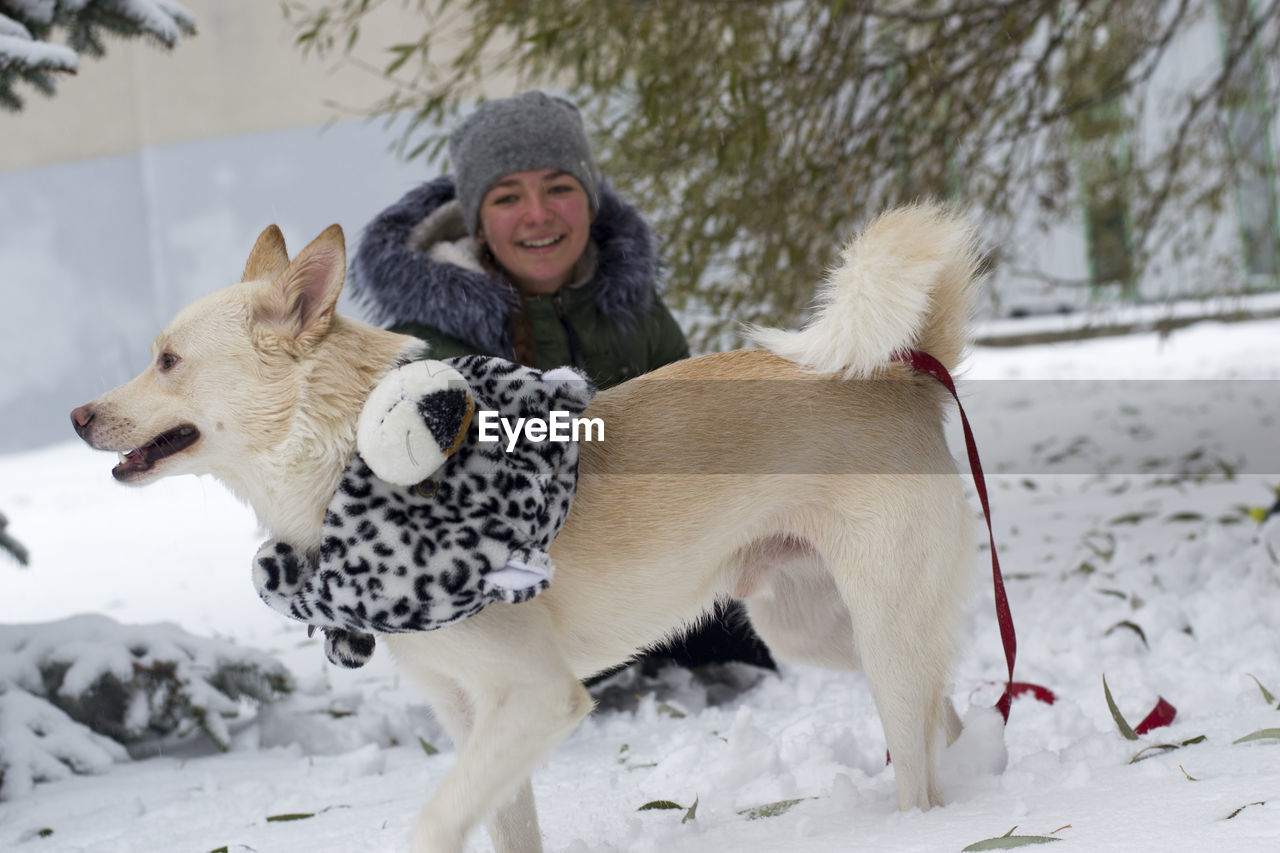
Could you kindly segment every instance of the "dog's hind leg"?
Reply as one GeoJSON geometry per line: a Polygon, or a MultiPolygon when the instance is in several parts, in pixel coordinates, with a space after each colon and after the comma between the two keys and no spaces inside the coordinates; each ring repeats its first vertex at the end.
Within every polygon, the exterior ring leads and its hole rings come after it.
{"type": "Polygon", "coordinates": [[[925,810],[942,802],[935,772],[934,746],[946,669],[938,664],[939,655],[923,621],[911,613],[910,605],[898,607],[854,590],[850,606],[853,618],[855,640],[882,725],[895,773],[901,809],[919,808],[925,810]]]}
{"type": "Polygon", "coordinates": [[[413,853],[459,853],[470,830],[487,819],[497,853],[535,853],[542,850],[529,778],[534,766],[569,733],[590,710],[591,700],[562,657],[547,610],[536,601],[518,605],[494,604],[477,615],[449,627],[424,634],[406,635],[395,643],[397,655],[432,693],[455,688],[464,702],[454,704],[454,722],[444,725],[470,729],[459,746],[457,761],[417,819],[413,840],[413,853]]]}
{"type": "Polygon", "coordinates": [[[826,552],[833,575],[851,614],[855,644],[880,717],[896,776],[901,809],[926,809],[942,803],[935,762],[936,733],[941,725],[951,738],[958,722],[944,694],[954,645],[954,625],[962,597],[966,565],[972,558],[963,528],[953,540],[945,536],[922,536],[908,515],[900,519],[866,520],[858,535],[826,552]]]}

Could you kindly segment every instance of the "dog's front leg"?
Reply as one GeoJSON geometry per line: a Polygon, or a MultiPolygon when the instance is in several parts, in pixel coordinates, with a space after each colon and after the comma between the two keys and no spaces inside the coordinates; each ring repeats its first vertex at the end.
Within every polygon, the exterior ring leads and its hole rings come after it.
{"type": "MultiPolygon", "coordinates": [[[[456,749],[460,752],[471,738],[474,727],[474,704],[457,681],[430,669],[412,666],[424,662],[420,657],[410,655],[400,659],[402,666],[409,671],[427,694],[429,702],[437,719],[446,730],[456,749]]],[[[535,853],[541,849],[538,821],[530,780],[526,778],[510,801],[500,806],[488,822],[487,827],[497,853],[528,851],[535,853]]],[[[400,648],[397,640],[391,640],[398,653],[400,648]]]]}
{"type": "Polygon", "coordinates": [[[496,604],[458,624],[428,634],[406,635],[394,641],[397,656],[426,687],[437,705],[449,708],[440,717],[458,743],[458,760],[422,812],[414,829],[413,853],[459,853],[469,832],[487,817],[497,853],[537,853],[541,846],[529,777],[536,763],[561,741],[589,711],[592,702],[563,659],[550,616],[539,601],[517,605],[496,604]],[[454,729],[471,729],[459,738],[454,729]]]}

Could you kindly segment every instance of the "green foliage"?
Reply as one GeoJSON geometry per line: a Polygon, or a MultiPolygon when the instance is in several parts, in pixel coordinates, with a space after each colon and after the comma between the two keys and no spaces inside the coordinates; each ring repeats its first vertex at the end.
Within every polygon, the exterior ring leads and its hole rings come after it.
{"type": "Polygon", "coordinates": [[[6,553],[14,559],[21,565],[26,566],[29,562],[29,553],[25,546],[7,532],[8,519],[0,512],[0,552],[6,553]]]}
{"type": "Polygon", "coordinates": [[[1264,701],[1270,704],[1276,701],[1275,697],[1261,682],[1256,676],[1249,674],[1249,677],[1253,679],[1264,699],[1264,701]]]}
{"type": "Polygon", "coordinates": [[[172,49],[183,35],[195,35],[196,21],[190,13],[172,0],[87,0],[77,3],[35,3],[0,0],[0,35],[10,36],[11,42],[0,46],[0,106],[17,112],[25,101],[14,89],[20,84],[30,86],[48,97],[56,93],[55,75],[62,73],[77,73],[80,54],[98,58],[106,53],[106,37],[130,38],[143,37],[166,49],[172,49]],[[56,37],[66,45],[50,44],[56,37]]]}
{"type": "Polygon", "coordinates": [[[1232,742],[1236,744],[1260,740],[1275,740],[1280,739],[1280,728],[1265,728],[1241,737],[1232,742]]]}
{"type": "Polygon", "coordinates": [[[697,819],[696,816],[699,803],[699,799],[695,798],[693,804],[687,808],[673,801],[665,800],[657,800],[646,803],[638,808],[637,811],[660,810],[682,810],[685,812],[681,820],[681,825],[697,819]]]}
{"type": "Polygon", "coordinates": [[[1136,623],[1130,620],[1123,620],[1113,625],[1104,632],[1104,636],[1109,636],[1119,629],[1124,629],[1132,632],[1140,639],[1144,647],[1149,648],[1149,644],[1144,630],[1136,623]]]}
{"type": "Polygon", "coordinates": [[[1267,801],[1258,801],[1256,802],[1250,803],[1240,806],[1227,815],[1225,819],[1228,820],[1233,819],[1246,809],[1252,806],[1265,806],[1267,801]]]}
{"type": "Polygon", "coordinates": [[[964,853],[971,851],[980,851],[1013,849],[1026,846],[1042,844],[1062,840],[1062,839],[1050,836],[1035,836],[1013,835],[1015,827],[1002,836],[986,839],[967,846],[963,848],[964,853]]]}
{"type": "Polygon", "coordinates": [[[754,820],[778,816],[785,813],[798,804],[809,798],[796,798],[771,803],[739,811],[738,814],[744,816],[749,820],[754,820]]]}
{"type": "MultiPolygon", "coordinates": [[[[1133,755],[1129,762],[1131,764],[1172,751],[1204,742],[1208,739],[1204,734],[1176,743],[1162,743],[1146,747],[1133,755]]],[[[1195,781],[1184,770],[1184,775],[1188,775],[1188,779],[1195,781]]]]}
{"type": "Polygon", "coordinates": [[[1125,738],[1129,740],[1138,740],[1138,736],[1130,725],[1125,719],[1116,704],[1108,687],[1105,675],[1103,675],[1103,683],[1105,700],[1120,733],[1125,738]]]}
{"type": "MultiPolygon", "coordinates": [[[[439,154],[453,116],[480,98],[486,84],[505,78],[564,91],[585,108],[603,172],[653,220],[670,268],[671,299],[695,321],[695,348],[733,343],[738,320],[792,324],[804,316],[822,272],[835,262],[838,244],[885,206],[926,196],[960,200],[998,219],[1029,208],[1046,224],[1075,214],[1089,191],[1110,183],[1079,180],[1083,138],[1127,135],[1172,40],[1215,11],[1215,0],[1107,2],[1084,0],[933,0],[923,3],[788,2],[703,0],[402,0],[422,16],[422,29],[381,48],[389,94],[369,107],[374,114],[407,118],[400,151],[407,157],[439,154]]],[[[1222,130],[1218,114],[1232,75],[1223,73],[1160,105],[1177,132],[1125,157],[1123,179],[1133,274],[1157,244],[1196,245],[1184,235],[1192,205],[1218,203],[1232,170],[1206,165],[1222,130]]],[[[284,3],[303,52],[342,61],[361,39],[361,23],[383,4],[366,0],[332,0],[322,3],[284,3]]],[[[1279,10],[1269,5],[1266,18],[1233,28],[1224,36],[1224,63],[1234,68],[1242,55],[1275,56],[1279,10]]],[[[1259,103],[1275,103],[1276,79],[1266,79],[1259,103]]]]}

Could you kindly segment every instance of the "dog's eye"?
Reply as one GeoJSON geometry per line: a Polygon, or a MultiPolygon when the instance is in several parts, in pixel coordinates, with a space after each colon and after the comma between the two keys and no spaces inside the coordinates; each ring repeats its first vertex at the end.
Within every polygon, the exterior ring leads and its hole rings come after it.
{"type": "Polygon", "coordinates": [[[180,360],[178,356],[170,352],[164,352],[157,358],[157,366],[161,372],[167,372],[177,365],[180,360]]]}

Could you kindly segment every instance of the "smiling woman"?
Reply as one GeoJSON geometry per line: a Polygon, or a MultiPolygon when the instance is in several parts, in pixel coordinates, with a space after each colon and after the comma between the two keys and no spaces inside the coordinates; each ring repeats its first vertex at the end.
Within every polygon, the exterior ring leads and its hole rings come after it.
{"type": "Polygon", "coordinates": [[[378,322],[427,340],[434,359],[469,354],[498,355],[542,370],[569,364],[582,369],[602,389],[689,355],[685,337],[659,296],[660,265],[653,234],[643,217],[598,176],[580,115],[571,103],[536,91],[481,104],[452,131],[448,149],[454,172],[416,188],[372,220],[356,250],[350,287],[378,322]]]}

